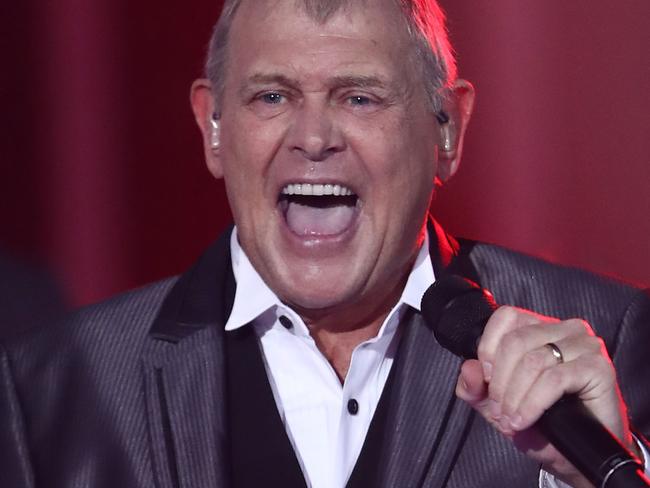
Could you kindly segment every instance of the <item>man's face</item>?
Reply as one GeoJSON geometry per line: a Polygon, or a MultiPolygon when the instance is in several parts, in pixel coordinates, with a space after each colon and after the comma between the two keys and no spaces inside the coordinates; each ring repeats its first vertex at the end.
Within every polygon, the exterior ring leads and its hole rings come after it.
{"type": "Polygon", "coordinates": [[[409,59],[410,43],[396,6],[389,0],[368,3],[366,8],[343,9],[322,25],[310,19],[293,1],[244,1],[237,14],[230,33],[227,70],[221,103],[220,148],[208,164],[216,175],[223,174],[241,245],[266,283],[282,300],[305,312],[357,309],[357,314],[367,313],[397,287],[409,271],[421,238],[435,178],[439,125],[429,107],[422,80],[409,59]]]}

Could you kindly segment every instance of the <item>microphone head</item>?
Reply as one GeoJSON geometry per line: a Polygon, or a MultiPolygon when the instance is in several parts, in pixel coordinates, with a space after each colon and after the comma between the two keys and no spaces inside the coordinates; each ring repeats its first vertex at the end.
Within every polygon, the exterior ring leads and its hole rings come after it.
{"type": "Polygon", "coordinates": [[[435,281],[424,294],[421,303],[421,311],[427,325],[431,327],[437,340],[441,345],[455,354],[467,359],[476,358],[478,341],[489,318],[497,307],[491,294],[474,283],[457,275],[446,275],[435,281]]]}

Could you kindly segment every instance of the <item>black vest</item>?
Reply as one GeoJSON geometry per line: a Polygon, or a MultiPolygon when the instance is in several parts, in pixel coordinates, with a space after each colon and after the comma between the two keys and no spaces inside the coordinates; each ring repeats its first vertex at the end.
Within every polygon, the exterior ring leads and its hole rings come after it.
{"type": "MultiPolygon", "coordinates": [[[[289,488],[306,488],[306,482],[278,411],[268,379],[262,357],[261,347],[253,327],[249,325],[240,329],[226,333],[226,349],[227,359],[229,434],[231,477],[231,486],[235,488],[258,488],[263,486],[289,488]]],[[[366,488],[376,485],[373,481],[380,455],[380,448],[387,418],[386,398],[390,396],[394,367],[389,374],[358,459],[347,486],[349,488],[366,488]]],[[[407,314],[406,323],[411,314],[407,314]]],[[[398,352],[395,361],[400,357],[398,352]]]]}

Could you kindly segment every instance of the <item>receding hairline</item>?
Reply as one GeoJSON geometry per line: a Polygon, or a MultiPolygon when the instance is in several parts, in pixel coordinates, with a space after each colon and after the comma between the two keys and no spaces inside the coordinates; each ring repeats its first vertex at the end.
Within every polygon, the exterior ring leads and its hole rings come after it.
{"type": "MultiPolygon", "coordinates": [[[[435,110],[440,110],[441,89],[450,86],[456,78],[456,65],[452,49],[446,31],[445,15],[436,0],[383,0],[384,5],[397,8],[397,17],[403,24],[406,37],[413,47],[409,55],[419,64],[426,90],[435,110]]],[[[238,10],[247,0],[226,0],[210,41],[205,68],[205,76],[211,80],[217,105],[223,92],[229,58],[229,42],[232,26],[236,19],[238,10]]],[[[378,0],[293,0],[295,7],[303,11],[314,22],[323,25],[343,9],[347,10],[378,2],[378,0]]],[[[269,8],[269,4],[279,3],[285,0],[264,0],[264,7],[269,8]]],[[[255,7],[259,6],[262,0],[255,0],[255,7]]]]}
{"type": "MultiPolygon", "coordinates": [[[[363,7],[372,2],[376,4],[382,3],[386,6],[395,9],[395,18],[388,17],[387,21],[397,25],[391,32],[397,33],[400,39],[394,39],[393,45],[397,41],[411,46],[412,41],[408,26],[400,7],[401,0],[293,0],[294,5],[302,11],[310,21],[319,26],[325,26],[337,16],[357,10],[364,13],[363,7]],[[320,9],[321,5],[327,7],[320,9]]],[[[231,0],[234,7],[231,12],[223,12],[230,17],[230,28],[228,32],[228,41],[225,51],[224,68],[226,68],[231,49],[233,29],[236,24],[250,18],[238,13],[241,7],[250,9],[253,5],[256,12],[260,10],[256,1],[264,6],[272,8],[274,4],[284,3],[289,0],[231,0]]],[[[225,69],[221,76],[225,79],[225,69]]],[[[247,9],[243,14],[249,13],[247,9]]],[[[410,54],[415,50],[409,50],[410,54]]]]}
{"type": "MultiPolygon", "coordinates": [[[[355,4],[368,4],[369,0],[293,0],[296,9],[301,10],[307,14],[310,19],[320,24],[325,24],[329,19],[340,11],[349,8],[355,4]]],[[[232,12],[233,15],[243,3],[253,1],[258,5],[263,2],[267,4],[272,3],[278,3],[283,0],[234,0],[231,2],[235,5],[232,12]]],[[[390,3],[395,3],[395,0],[390,0],[390,3]]]]}

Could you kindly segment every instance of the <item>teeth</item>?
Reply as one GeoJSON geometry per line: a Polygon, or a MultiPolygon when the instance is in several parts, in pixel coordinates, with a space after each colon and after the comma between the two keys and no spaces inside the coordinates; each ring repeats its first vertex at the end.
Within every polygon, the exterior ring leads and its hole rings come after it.
{"type": "Polygon", "coordinates": [[[348,188],[344,186],[336,184],[321,184],[297,183],[287,185],[282,189],[281,193],[285,195],[292,195],[321,196],[325,195],[346,196],[350,196],[354,195],[354,192],[348,188]]]}

